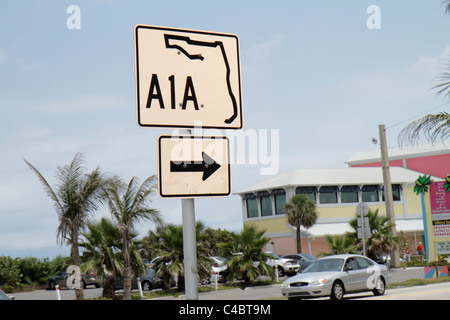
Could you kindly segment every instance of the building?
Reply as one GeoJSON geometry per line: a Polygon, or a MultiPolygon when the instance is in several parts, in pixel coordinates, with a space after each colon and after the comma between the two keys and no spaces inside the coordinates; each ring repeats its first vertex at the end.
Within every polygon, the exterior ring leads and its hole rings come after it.
{"type": "MultiPolygon", "coordinates": [[[[425,144],[413,146],[397,147],[388,148],[389,167],[401,167],[428,174],[437,177],[444,178],[450,174],[450,148],[443,143],[437,143],[433,144],[425,144]]],[[[375,149],[370,151],[358,152],[346,161],[349,167],[381,167],[381,163],[380,150],[375,149]]]]}
{"type": "MultiPolygon", "coordinates": [[[[352,231],[348,222],[355,217],[357,204],[361,202],[367,203],[372,211],[378,209],[381,216],[386,214],[383,190],[382,168],[376,167],[355,167],[356,163],[353,159],[351,168],[326,169],[297,169],[278,176],[237,192],[241,196],[243,224],[248,225],[253,225],[260,229],[266,230],[266,235],[270,240],[268,249],[280,255],[296,252],[295,229],[287,223],[287,218],[283,211],[283,206],[294,194],[306,194],[315,202],[319,215],[318,223],[308,229],[301,229],[301,238],[302,251],[316,256],[323,252],[329,252],[328,243],[324,240],[325,235],[341,235],[348,231],[352,231]]],[[[413,243],[415,248],[423,235],[422,206],[421,198],[414,193],[415,181],[422,173],[399,166],[392,166],[390,170],[394,202],[394,208],[397,232],[404,231],[413,243]]],[[[442,181],[440,177],[432,176],[433,181],[442,181]]],[[[426,206],[430,207],[429,197],[425,202],[426,206]]]]}

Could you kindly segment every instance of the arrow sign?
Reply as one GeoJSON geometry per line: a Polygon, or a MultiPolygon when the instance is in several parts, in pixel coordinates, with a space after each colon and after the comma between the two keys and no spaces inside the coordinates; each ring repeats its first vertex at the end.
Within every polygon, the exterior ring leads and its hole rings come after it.
{"type": "Polygon", "coordinates": [[[209,156],[204,152],[202,152],[202,156],[203,160],[201,163],[197,163],[190,161],[184,161],[180,163],[172,161],[170,163],[170,172],[203,172],[202,181],[205,181],[209,177],[217,170],[222,166],[217,163],[209,156]]]}
{"type": "Polygon", "coordinates": [[[164,198],[168,197],[189,198],[195,197],[226,196],[230,195],[231,191],[231,180],[229,152],[229,139],[225,136],[219,136],[163,135],[158,138],[158,168],[159,192],[160,196],[164,198]]]}

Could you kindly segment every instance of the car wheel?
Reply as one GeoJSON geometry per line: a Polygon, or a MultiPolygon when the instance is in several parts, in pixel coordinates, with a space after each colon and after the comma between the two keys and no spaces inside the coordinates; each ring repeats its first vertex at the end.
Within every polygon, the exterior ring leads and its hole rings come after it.
{"type": "Polygon", "coordinates": [[[144,281],[142,284],[142,290],[145,291],[151,291],[152,289],[152,285],[150,281],[144,281]]]}
{"type": "Polygon", "coordinates": [[[284,277],[286,274],[283,268],[281,267],[279,267],[277,268],[278,272],[278,276],[280,277],[284,277]]]}
{"type": "Polygon", "coordinates": [[[51,290],[55,290],[56,288],[56,282],[53,280],[49,282],[49,287],[51,290]]]}
{"type": "Polygon", "coordinates": [[[383,279],[382,278],[378,278],[376,284],[375,288],[373,290],[373,294],[377,296],[382,295],[385,293],[385,284],[383,279]]]}
{"type": "Polygon", "coordinates": [[[339,281],[337,281],[333,284],[330,297],[333,300],[342,300],[345,292],[343,284],[339,281]]]}

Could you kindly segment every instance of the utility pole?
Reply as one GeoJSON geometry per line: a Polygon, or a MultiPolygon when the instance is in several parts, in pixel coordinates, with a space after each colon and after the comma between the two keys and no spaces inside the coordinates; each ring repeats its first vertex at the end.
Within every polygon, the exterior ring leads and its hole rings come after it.
{"type": "MultiPolygon", "coordinates": [[[[385,124],[380,124],[379,129],[380,143],[381,157],[383,178],[386,214],[392,226],[391,232],[393,237],[396,237],[397,235],[395,224],[395,214],[393,205],[393,201],[392,188],[390,174],[389,163],[387,149],[386,133],[385,124]]],[[[399,267],[400,264],[399,259],[399,254],[398,249],[399,248],[395,247],[392,253],[392,267],[399,267]]]]}

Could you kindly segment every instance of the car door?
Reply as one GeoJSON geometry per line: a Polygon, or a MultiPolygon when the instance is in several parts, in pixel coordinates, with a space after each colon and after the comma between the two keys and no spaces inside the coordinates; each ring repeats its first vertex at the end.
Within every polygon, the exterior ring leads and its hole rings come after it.
{"type": "Polygon", "coordinates": [[[346,260],[343,271],[344,271],[344,284],[346,292],[350,292],[359,291],[359,289],[361,278],[361,271],[358,263],[354,257],[351,257],[346,260]]]}
{"type": "Polygon", "coordinates": [[[360,267],[361,273],[361,278],[359,281],[359,285],[358,283],[359,290],[363,291],[368,290],[372,290],[376,283],[376,276],[374,273],[375,270],[372,269],[373,263],[369,260],[363,257],[358,257],[354,258],[356,259],[360,267]]]}
{"type": "Polygon", "coordinates": [[[57,284],[60,288],[65,287],[67,287],[67,279],[68,275],[67,274],[67,270],[65,270],[54,278],[57,284]]]}

